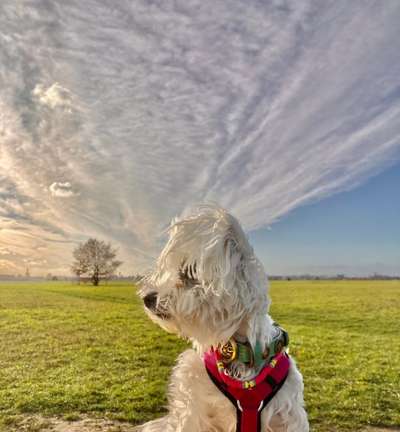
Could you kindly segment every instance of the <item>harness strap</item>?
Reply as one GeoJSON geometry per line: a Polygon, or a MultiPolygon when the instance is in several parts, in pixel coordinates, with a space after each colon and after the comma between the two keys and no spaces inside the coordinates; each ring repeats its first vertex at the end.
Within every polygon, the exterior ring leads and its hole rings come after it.
{"type": "Polygon", "coordinates": [[[241,420],[242,414],[241,416],[242,411],[240,410],[236,399],[226,390],[226,386],[215,377],[214,376],[206,365],[206,370],[211,380],[220,391],[229,399],[236,409],[236,416],[237,422],[236,431],[239,432],[241,431],[241,420]]]}
{"type": "MultiPolygon", "coordinates": [[[[226,379],[222,380],[221,373],[217,368],[214,353],[213,352],[205,354],[204,361],[206,370],[211,380],[216,386],[231,402],[235,406],[237,421],[236,432],[261,432],[261,415],[262,411],[283,385],[288,375],[289,367],[289,360],[287,354],[281,353],[274,357],[273,366],[265,366],[269,369],[267,375],[255,387],[245,388],[241,388],[230,386],[226,379]]],[[[239,381],[230,378],[231,381],[239,381]]],[[[266,372],[267,371],[263,371],[263,376],[266,372]]]]}

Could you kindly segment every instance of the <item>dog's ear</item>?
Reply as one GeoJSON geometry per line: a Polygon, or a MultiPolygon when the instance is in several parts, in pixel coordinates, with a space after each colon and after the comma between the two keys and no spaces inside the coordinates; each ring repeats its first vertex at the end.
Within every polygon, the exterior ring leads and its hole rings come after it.
{"type": "Polygon", "coordinates": [[[242,250],[239,243],[237,241],[235,237],[229,236],[224,243],[225,267],[225,275],[231,274],[231,276],[240,271],[241,263],[244,259],[242,250]]]}

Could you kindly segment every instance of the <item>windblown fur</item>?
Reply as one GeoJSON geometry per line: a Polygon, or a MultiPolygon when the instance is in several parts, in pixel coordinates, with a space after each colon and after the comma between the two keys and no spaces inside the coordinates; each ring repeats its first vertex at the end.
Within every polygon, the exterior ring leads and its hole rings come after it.
{"type": "MultiPolygon", "coordinates": [[[[224,343],[231,337],[249,341],[253,348],[258,340],[262,347],[270,342],[273,331],[272,320],[267,313],[270,302],[268,295],[268,281],[263,267],[257,258],[237,220],[223,209],[213,206],[202,206],[189,217],[173,221],[169,230],[169,239],[158,260],[155,271],[143,278],[141,292],[147,314],[167,331],[176,333],[192,341],[194,350],[188,350],[181,355],[171,377],[169,396],[169,412],[165,417],[142,425],[138,429],[144,432],[173,431],[208,432],[214,431],[234,432],[236,427],[235,411],[232,405],[212,383],[206,373],[201,357],[203,352],[224,343]]],[[[302,378],[291,358],[291,366],[288,378],[282,388],[262,412],[262,430],[308,431],[308,422],[303,406],[303,387],[302,378]]],[[[259,371],[235,361],[228,372],[239,379],[249,379],[259,371]]]]}

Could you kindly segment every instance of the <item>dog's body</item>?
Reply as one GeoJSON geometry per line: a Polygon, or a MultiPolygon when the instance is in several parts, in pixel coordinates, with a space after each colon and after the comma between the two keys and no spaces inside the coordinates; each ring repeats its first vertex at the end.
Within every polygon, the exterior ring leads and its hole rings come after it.
{"type": "MultiPolygon", "coordinates": [[[[175,222],[170,229],[170,238],[158,260],[155,272],[145,278],[142,284],[142,294],[147,312],[152,319],[168,331],[177,333],[193,342],[194,349],[182,353],[172,374],[169,389],[169,412],[165,417],[147,423],[139,427],[140,432],[236,432],[236,410],[230,400],[217,388],[208,375],[202,359],[203,354],[210,349],[216,350],[231,338],[246,342],[254,352],[256,344],[265,350],[273,339],[274,328],[272,319],[266,314],[269,305],[267,276],[236,219],[220,208],[207,206],[200,208],[197,214],[175,222]]],[[[261,418],[261,431],[308,432],[308,420],[304,409],[302,376],[290,357],[289,373],[282,387],[262,411],[261,418]]],[[[244,363],[236,359],[223,372],[241,381],[254,379],[264,366],[244,363]]]]}

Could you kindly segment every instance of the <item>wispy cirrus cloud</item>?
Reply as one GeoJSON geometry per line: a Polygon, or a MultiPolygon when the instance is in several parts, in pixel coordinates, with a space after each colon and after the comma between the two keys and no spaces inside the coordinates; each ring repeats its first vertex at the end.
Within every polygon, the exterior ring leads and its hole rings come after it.
{"type": "Polygon", "coordinates": [[[400,10],[398,1],[374,2],[259,1],[219,3],[204,1],[160,2],[107,0],[36,2],[4,0],[0,6],[0,185],[8,190],[0,195],[0,246],[21,255],[12,262],[22,269],[27,255],[36,267],[67,272],[72,245],[92,234],[118,244],[128,272],[139,269],[158,253],[158,234],[171,218],[198,201],[214,200],[231,209],[249,229],[266,226],[295,207],[353,187],[397,160],[400,155],[400,71],[398,26],[400,10]]]}

